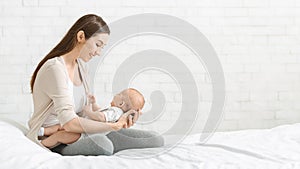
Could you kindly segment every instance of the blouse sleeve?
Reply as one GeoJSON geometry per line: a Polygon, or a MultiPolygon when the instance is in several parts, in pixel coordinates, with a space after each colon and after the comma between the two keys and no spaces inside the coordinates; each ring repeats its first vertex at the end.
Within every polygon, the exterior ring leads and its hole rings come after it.
{"type": "Polygon", "coordinates": [[[68,78],[69,78],[67,74],[62,66],[57,64],[52,64],[54,65],[49,65],[45,71],[43,77],[41,77],[42,88],[44,93],[49,96],[52,101],[53,99],[55,113],[57,114],[57,118],[62,126],[74,118],[78,117],[74,111],[72,95],[69,91],[68,84],[68,78]]]}

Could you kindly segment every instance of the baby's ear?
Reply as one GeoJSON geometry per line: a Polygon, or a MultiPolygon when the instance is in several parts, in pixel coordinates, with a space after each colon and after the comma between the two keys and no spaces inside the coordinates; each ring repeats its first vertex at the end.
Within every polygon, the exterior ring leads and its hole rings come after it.
{"type": "Polygon", "coordinates": [[[121,102],[120,107],[122,107],[126,104],[125,103],[123,100],[122,103],[121,102]]]}

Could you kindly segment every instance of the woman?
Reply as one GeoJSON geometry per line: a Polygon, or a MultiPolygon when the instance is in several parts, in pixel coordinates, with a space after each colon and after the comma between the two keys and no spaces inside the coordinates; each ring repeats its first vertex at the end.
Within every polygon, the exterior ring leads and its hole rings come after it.
{"type": "Polygon", "coordinates": [[[81,113],[82,109],[89,105],[87,99],[87,95],[89,91],[86,69],[83,62],[87,62],[97,55],[100,55],[102,49],[108,41],[110,31],[106,23],[97,15],[90,14],[82,17],[76,21],[61,41],[38,65],[32,76],[31,83],[31,87],[33,96],[34,108],[34,112],[29,122],[30,129],[26,136],[42,147],[44,146],[37,140],[37,134],[46,118],[50,115],[55,115],[60,124],[65,131],[75,133],[96,133],[89,137],[84,137],[72,144],[68,145],[61,145],[51,150],[64,155],[102,155],[100,154],[110,155],[121,150],[132,148],[146,148],[162,146],[164,141],[162,137],[153,132],[130,129],[123,129],[130,127],[137,120],[140,113],[131,110],[123,114],[116,123],[104,123],[83,118],[81,113]],[[105,132],[111,132],[106,135],[100,134],[105,132]],[[135,117],[130,117],[133,112],[135,117]],[[74,95],[72,89],[74,86],[74,95]],[[73,100],[73,95],[76,96],[73,100]]]}

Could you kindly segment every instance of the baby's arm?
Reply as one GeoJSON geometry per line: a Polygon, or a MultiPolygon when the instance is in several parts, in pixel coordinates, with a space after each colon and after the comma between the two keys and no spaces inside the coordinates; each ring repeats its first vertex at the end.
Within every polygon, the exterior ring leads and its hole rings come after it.
{"type": "Polygon", "coordinates": [[[100,110],[101,109],[99,105],[97,103],[93,103],[95,104],[92,104],[92,110],[95,111],[100,110]]]}
{"type": "Polygon", "coordinates": [[[92,111],[96,111],[101,109],[101,107],[96,103],[96,99],[94,95],[89,94],[88,97],[90,105],[91,103],[92,105],[92,111]]]}
{"type": "Polygon", "coordinates": [[[88,116],[89,118],[93,120],[102,122],[106,122],[105,116],[103,112],[99,111],[99,108],[98,111],[95,111],[91,110],[90,105],[89,107],[88,105],[84,107],[83,110],[84,115],[88,116]]]}
{"type": "Polygon", "coordinates": [[[81,134],[79,133],[73,133],[67,132],[64,130],[60,130],[62,131],[57,131],[57,132],[51,135],[45,139],[40,142],[46,147],[51,148],[59,144],[59,143],[68,144],[74,143],[76,141],[80,138],[81,134]]]}

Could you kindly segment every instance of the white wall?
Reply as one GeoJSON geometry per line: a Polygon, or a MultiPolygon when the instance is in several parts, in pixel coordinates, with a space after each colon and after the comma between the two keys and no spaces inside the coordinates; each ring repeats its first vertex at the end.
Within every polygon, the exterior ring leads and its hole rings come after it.
{"type": "MultiPolygon", "coordinates": [[[[24,123],[28,120],[29,114],[33,111],[31,96],[29,92],[29,85],[30,77],[36,65],[58,42],[74,22],[81,16],[88,13],[95,13],[101,16],[109,23],[130,15],[149,12],[173,15],[189,22],[195,26],[210,40],[218,55],[224,69],[226,84],[226,101],[223,119],[218,129],[219,131],[252,128],[268,128],[282,124],[300,122],[300,35],[300,1],[294,0],[196,0],[183,1],[177,0],[152,1],[140,0],[93,1],[75,0],[0,0],[0,7],[0,108],[0,116],[15,119],[24,123]]],[[[176,53],[185,54],[192,57],[188,52],[177,43],[167,38],[155,36],[143,36],[129,39],[114,49],[111,53],[111,58],[97,74],[95,92],[101,105],[108,104],[111,97],[111,87],[112,73],[117,67],[120,61],[116,55],[125,57],[143,49],[157,48],[176,53]]],[[[155,123],[148,125],[138,125],[138,127],[163,131],[172,125],[180,110],[180,94],[170,78],[153,71],[135,79],[133,86],[139,87],[148,99],[153,90],[161,89],[165,94],[168,103],[163,116],[155,123]],[[148,88],[142,88],[145,81],[149,84],[148,88]]],[[[211,85],[201,65],[193,65],[193,60],[188,57],[182,57],[193,71],[201,94],[199,111],[201,115],[208,111],[211,100],[211,85]]],[[[194,120],[188,118],[182,119],[182,123],[189,123],[194,120]]],[[[203,125],[204,121],[198,121],[198,126],[203,125]]]]}

